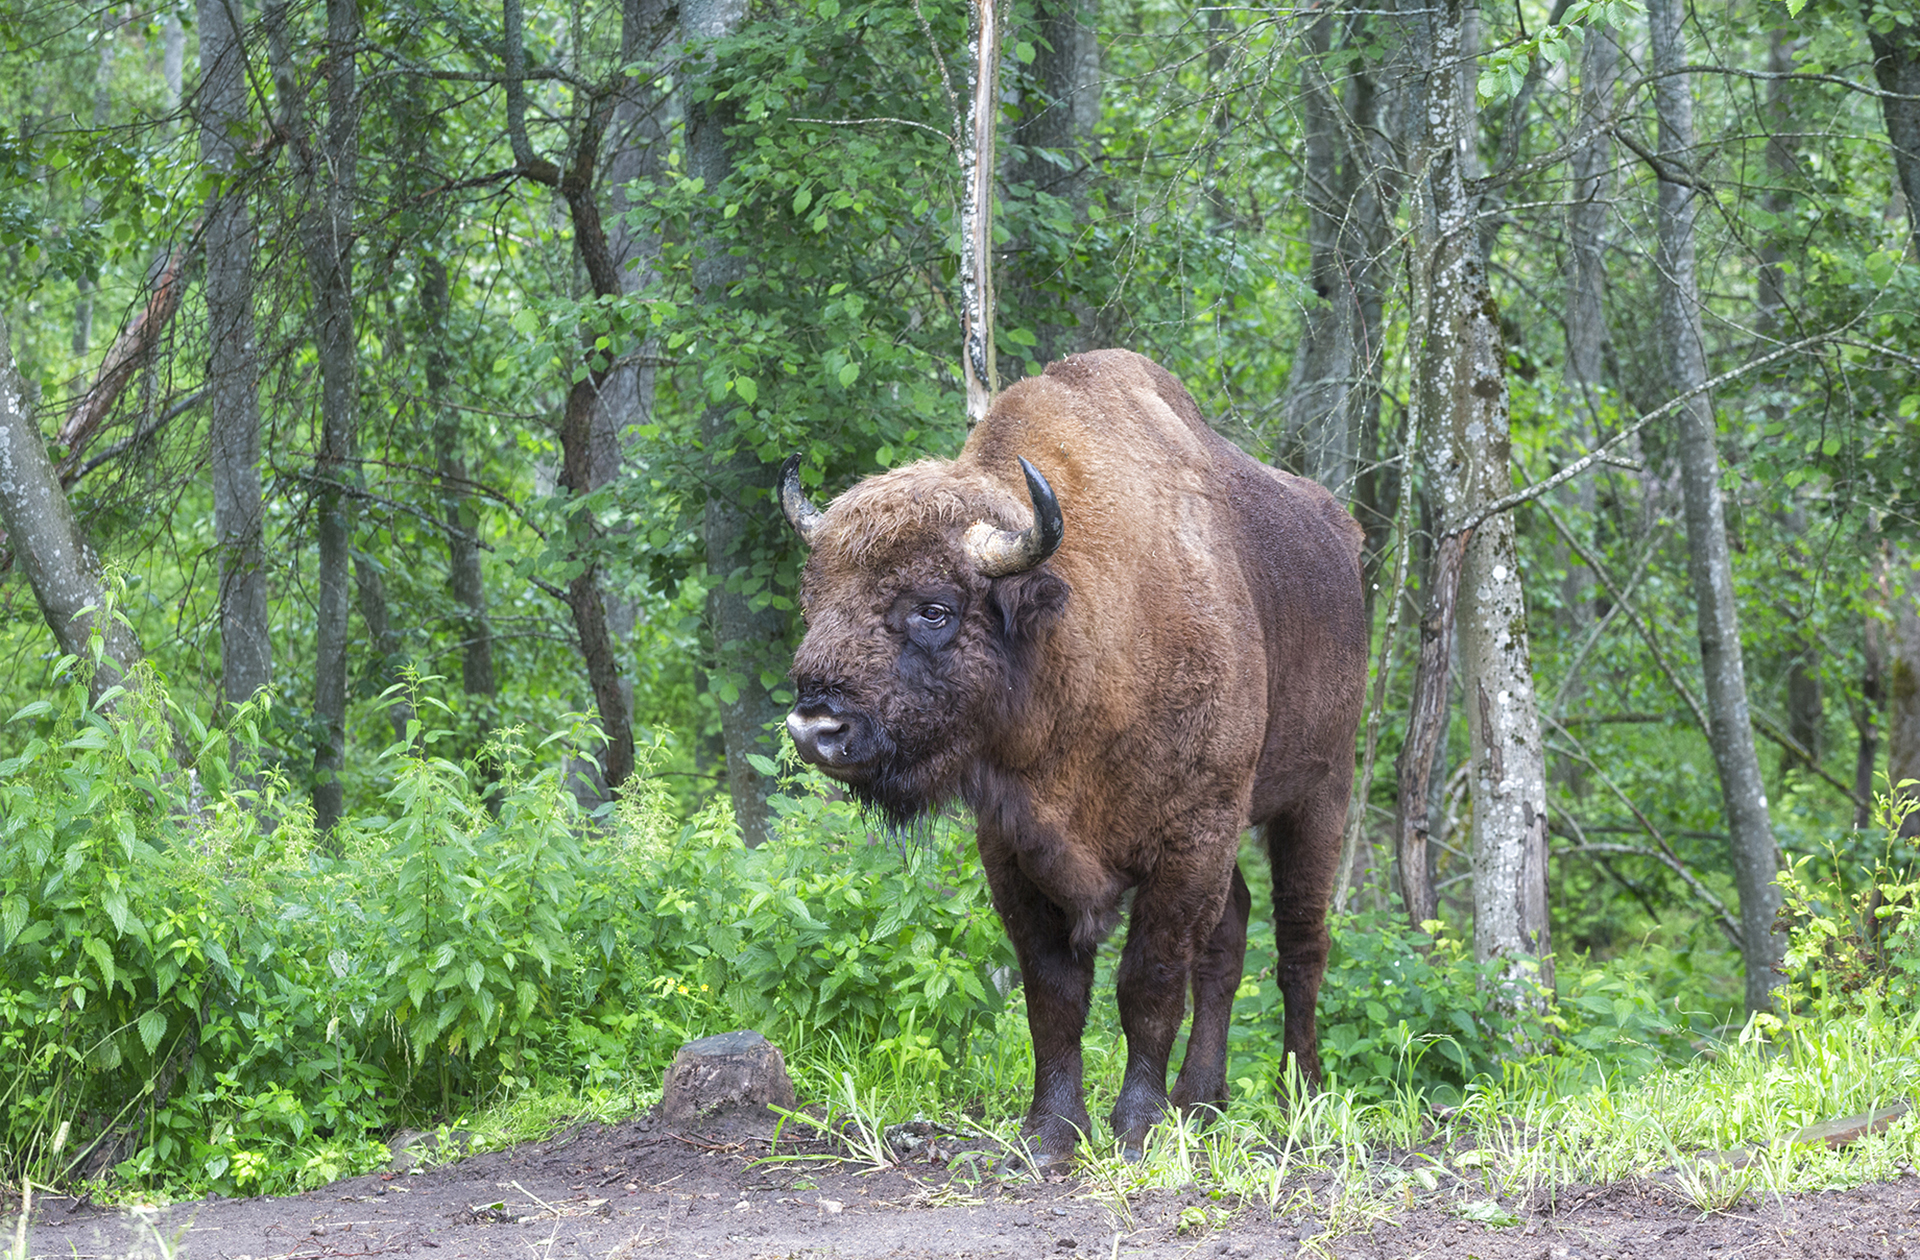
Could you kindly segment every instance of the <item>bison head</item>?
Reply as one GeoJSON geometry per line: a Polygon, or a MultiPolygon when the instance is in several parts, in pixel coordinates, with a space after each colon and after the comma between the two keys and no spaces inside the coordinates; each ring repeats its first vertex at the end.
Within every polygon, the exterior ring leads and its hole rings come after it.
{"type": "Polygon", "coordinates": [[[1042,632],[1067,601],[1067,583],[1042,566],[1064,538],[1063,514],[1047,479],[1022,458],[1030,510],[999,482],[961,464],[928,461],[865,480],[822,511],[809,502],[798,483],[796,455],[781,469],[780,500],[789,521],[811,551],[802,579],[802,604],[807,630],[792,667],[798,700],[786,723],[801,757],[847,785],[857,799],[902,826],[962,789],[967,768],[998,751],[1014,711],[1025,705],[1042,632]]]}

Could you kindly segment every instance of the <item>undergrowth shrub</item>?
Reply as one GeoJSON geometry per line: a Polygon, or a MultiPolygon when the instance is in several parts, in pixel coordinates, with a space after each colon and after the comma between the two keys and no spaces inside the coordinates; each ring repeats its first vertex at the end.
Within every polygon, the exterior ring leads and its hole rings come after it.
{"type": "MultiPolygon", "coordinates": [[[[53,1184],[107,1173],[175,1192],[259,1193],[315,1185],[384,1159],[380,1138],[402,1123],[430,1123],[533,1084],[599,1088],[642,1100],[685,1039],[744,1025],[796,1040],[830,1027],[844,1038],[918,1045],[930,1069],[1000,1002],[990,978],[1009,958],[964,834],[951,827],[902,853],[875,840],[851,806],[820,799],[783,799],[781,839],[746,851],[723,805],[679,822],[642,764],[617,811],[586,818],[563,781],[558,751],[591,737],[578,725],[529,748],[517,731],[498,735],[484,752],[488,775],[434,754],[442,733],[419,726],[386,752],[386,811],[316,837],[308,809],[249,757],[250,731],[262,710],[244,707],[226,732],[204,730],[148,677],[111,717],[71,681],[9,723],[15,755],[0,762],[0,1062],[0,1173],[53,1184]],[[240,751],[238,774],[227,771],[229,736],[240,751]]],[[[417,712],[437,712],[431,697],[414,696],[417,712]]]]}

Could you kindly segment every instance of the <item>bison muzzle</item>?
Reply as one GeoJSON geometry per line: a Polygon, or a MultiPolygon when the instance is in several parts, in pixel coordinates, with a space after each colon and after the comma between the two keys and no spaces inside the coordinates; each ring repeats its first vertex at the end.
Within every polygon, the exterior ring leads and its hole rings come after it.
{"type": "Polygon", "coordinates": [[[1098,943],[1118,920],[1124,892],[1136,890],[1116,984],[1128,1066],[1110,1123],[1123,1148],[1135,1152],[1166,1109],[1224,1106],[1229,1008],[1242,977],[1251,897],[1237,864],[1240,832],[1259,827],[1271,864],[1285,1048],[1311,1085],[1320,1080],[1313,1014],[1329,946],[1325,920],[1348,802],[1366,666],[1359,527],[1323,488],[1255,461],[1209,429],[1188,393],[1165,369],[1131,352],[1078,354],[1005,391],[954,461],[924,461],[864,480],[821,510],[807,500],[790,459],[780,478],[782,509],[811,551],[801,583],[807,630],[792,669],[798,700],[786,724],[801,756],[900,826],[958,796],[976,813],[978,854],[1024,978],[1037,1078],[1025,1130],[1046,1163],[1064,1163],[1089,1128],[1080,1055],[1098,943]],[[1185,1057],[1170,1095],[1165,1078],[1190,988],[1194,1013],[1185,1057]]]}

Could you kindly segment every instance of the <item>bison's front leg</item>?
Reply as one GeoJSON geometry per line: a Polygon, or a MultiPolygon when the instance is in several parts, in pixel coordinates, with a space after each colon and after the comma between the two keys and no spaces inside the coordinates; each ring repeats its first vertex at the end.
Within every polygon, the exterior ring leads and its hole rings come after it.
{"type": "Polygon", "coordinates": [[[1070,1164],[1078,1140],[1091,1129],[1084,1098],[1082,1038],[1089,1008],[1094,972],[1093,946],[1075,947],[1070,919],[1023,874],[1010,854],[996,855],[983,843],[981,853],[994,903],[1015,949],[1023,977],[1036,1072],[1033,1100],[1021,1132],[1034,1147],[1042,1171],[1070,1164]]]}
{"type": "Polygon", "coordinates": [[[1185,1013],[1185,993],[1196,955],[1210,938],[1225,909],[1230,876],[1224,871],[1214,878],[1201,878],[1197,872],[1164,868],[1136,892],[1131,923],[1117,978],[1117,996],[1123,1031],[1127,1041],[1127,1068],[1111,1118],[1115,1138],[1129,1154],[1139,1152],[1151,1127],[1164,1115],[1169,1101],[1165,1086],[1171,1049],[1185,1013]]]}

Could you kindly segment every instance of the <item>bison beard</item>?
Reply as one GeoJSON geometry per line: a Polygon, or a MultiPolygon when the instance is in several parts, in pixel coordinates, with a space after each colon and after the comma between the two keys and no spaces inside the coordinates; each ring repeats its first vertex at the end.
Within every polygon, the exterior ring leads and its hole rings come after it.
{"type": "Polygon", "coordinates": [[[1110,1121],[1124,1148],[1136,1152],[1165,1110],[1224,1106],[1227,1025],[1244,962],[1250,895],[1236,863],[1240,831],[1260,827],[1273,867],[1276,971],[1286,1008],[1285,1046],[1310,1084],[1319,1083],[1313,1013],[1328,948],[1325,918],[1347,805],[1365,665],[1357,525],[1319,486],[1261,466],[1210,431],[1185,390],[1157,364],[1120,350],[1069,358],[1006,391],[954,461],[926,461],[860,482],[823,511],[805,500],[791,459],[781,475],[782,508],[811,551],[801,587],[809,628],[794,661],[798,701],[787,723],[800,753],[899,828],[958,794],[976,813],[979,855],[1025,979],[1037,1077],[1025,1128],[1046,1163],[1066,1162],[1088,1125],[1079,1048],[1091,997],[1095,945],[1117,920],[1124,892],[1136,890],[1116,984],[1129,1066],[1110,1121]],[[1166,1073],[1190,989],[1194,1006],[1186,1056],[1170,1093],[1166,1073]]]}

